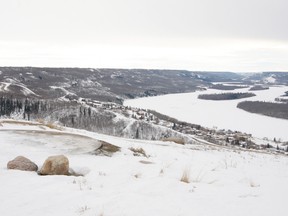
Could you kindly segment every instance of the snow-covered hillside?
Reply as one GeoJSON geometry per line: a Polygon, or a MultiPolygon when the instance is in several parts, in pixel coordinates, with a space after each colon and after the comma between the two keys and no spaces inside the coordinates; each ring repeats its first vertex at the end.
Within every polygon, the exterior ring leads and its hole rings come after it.
{"type": "Polygon", "coordinates": [[[269,216],[273,215],[282,216],[287,215],[286,204],[288,197],[288,189],[287,185],[288,175],[288,160],[287,156],[248,151],[241,151],[210,145],[180,145],[170,142],[135,140],[121,138],[68,128],[48,127],[44,125],[2,120],[0,128],[0,204],[0,215],[10,216],[27,215],[32,216],[59,215],[63,216],[84,215],[96,216],[147,215],[177,215],[216,216],[231,215],[236,216],[250,215],[269,216]],[[63,154],[69,158],[71,168],[85,176],[40,176],[33,172],[28,172],[6,169],[6,163],[21,154],[30,159],[40,167],[48,156],[63,154]],[[115,153],[112,157],[98,156],[92,154],[98,139],[120,147],[122,151],[115,153]],[[147,156],[134,156],[132,149],[144,149],[147,156]],[[187,173],[189,184],[181,181],[183,173],[187,173]]]}

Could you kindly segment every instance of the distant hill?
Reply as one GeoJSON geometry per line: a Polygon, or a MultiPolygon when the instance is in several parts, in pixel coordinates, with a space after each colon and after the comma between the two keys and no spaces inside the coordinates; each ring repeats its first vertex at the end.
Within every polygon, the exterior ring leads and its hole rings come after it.
{"type": "Polygon", "coordinates": [[[83,68],[50,68],[28,67],[0,67],[0,94],[5,96],[22,97],[45,99],[76,99],[83,98],[109,102],[121,103],[125,99],[130,98],[159,95],[173,93],[179,93],[190,92],[201,89],[210,87],[213,82],[227,82],[250,83],[288,84],[288,73],[277,73],[269,72],[253,74],[243,74],[228,72],[201,72],[181,70],[157,70],[135,69],[105,69],[83,68]]]}
{"type": "Polygon", "coordinates": [[[0,70],[0,90],[1,94],[17,96],[22,97],[22,96],[36,98],[52,99],[64,97],[69,98],[88,98],[96,100],[121,103],[122,99],[129,98],[158,95],[170,93],[178,93],[195,91],[208,85],[208,83],[192,72],[186,71],[160,70],[126,69],[100,69],[78,68],[44,68],[22,67],[2,67],[0,70]]]}

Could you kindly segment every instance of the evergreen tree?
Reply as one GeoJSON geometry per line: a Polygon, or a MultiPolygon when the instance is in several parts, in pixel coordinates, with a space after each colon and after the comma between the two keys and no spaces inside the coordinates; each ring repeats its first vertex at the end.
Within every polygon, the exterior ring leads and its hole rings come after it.
{"type": "Polygon", "coordinates": [[[174,131],[176,128],[176,124],[174,122],[172,128],[174,131]]]}

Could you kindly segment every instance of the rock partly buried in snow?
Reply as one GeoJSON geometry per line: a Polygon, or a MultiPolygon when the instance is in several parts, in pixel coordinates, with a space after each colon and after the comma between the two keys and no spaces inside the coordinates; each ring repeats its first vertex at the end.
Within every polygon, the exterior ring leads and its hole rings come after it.
{"type": "Polygon", "coordinates": [[[115,153],[119,151],[120,151],[121,148],[117,146],[111,144],[104,141],[99,140],[100,146],[100,147],[96,149],[91,153],[97,155],[111,156],[115,153]]]}
{"type": "Polygon", "coordinates": [[[27,158],[22,156],[19,156],[14,159],[8,162],[7,167],[9,169],[13,169],[25,171],[36,171],[38,170],[38,166],[33,162],[27,158]]]}
{"type": "Polygon", "coordinates": [[[40,171],[39,172],[40,175],[69,175],[69,161],[67,157],[63,155],[59,155],[55,156],[51,156],[46,159],[40,171]]]}

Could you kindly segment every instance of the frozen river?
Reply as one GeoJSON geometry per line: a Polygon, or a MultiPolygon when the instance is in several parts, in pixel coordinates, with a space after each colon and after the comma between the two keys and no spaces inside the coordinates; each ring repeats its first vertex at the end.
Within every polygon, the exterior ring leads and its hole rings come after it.
{"type": "MultiPolygon", "coordinates": [[[[248,100],[251,101],[273,101],[277,97],[284,94],[284,92],[288,90],[287,86],[280,86],[276,87],[272,87],[268,90],[254,91],[256,95],[255,97],[233,100],[220,101],[202,100],[197,98],[199,94],[204,94],[228,92],[228,91],[209,89],[206,91],[201,91],[190,93],[176,94],[172,94],[161,96],[141,98],[124,101],[124,105],[129,106],[154,110],[161,113],[178,119],[184,121],[212,128],[216,127],[219,129],[227,129],[236,130],[252,134],[253,136],[261,138],[266,137],[270,139],[275,138],[288,141],[288,120],[286,120],[270,117],[257,114],[253,114],[237,108],[237,104],[242,101],[248,100]]],[[[229,92],[247,92],[249,88],[237,89],[229,92]]]]}

